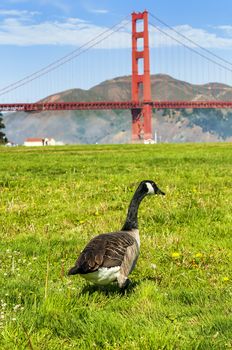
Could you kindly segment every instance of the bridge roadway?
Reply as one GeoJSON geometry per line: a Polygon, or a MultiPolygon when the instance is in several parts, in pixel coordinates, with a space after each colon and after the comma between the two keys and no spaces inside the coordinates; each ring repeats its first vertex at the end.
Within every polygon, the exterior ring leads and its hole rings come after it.
{"type": "Polygon", "coordinates": [[[150,104],[153,108],[160,109],[186,109],[213,108],[217,109],[218,108],[223,109],[232,108],[232,102],[224,101],[163,101],[141,102],[134,102],[130,101],[120,102],[111,101],[85,102],[54,102],[52,103],[48,102],[26,103],[0,103],[0,111],[16,111],[33,112],[50,111],[73,110],[113,110],[120,109],[118,110],[129,109],[142,109],[145,104],[150,104]]]}

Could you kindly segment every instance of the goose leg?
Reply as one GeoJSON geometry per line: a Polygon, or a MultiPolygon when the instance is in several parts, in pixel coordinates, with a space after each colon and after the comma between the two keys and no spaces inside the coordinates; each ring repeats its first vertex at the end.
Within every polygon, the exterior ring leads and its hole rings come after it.
{"type": "Polygon", "coordinates": [[[131,280],[127,278],[123,286],[122,287],[123,290],[126,290],[131,283],[131,280]]]}
{"type": "Polygon", "coordinates": [[[118,283],[118,284],[120,288],[125,290],[131,282],[127,277],[121,274],[117,279],[118,283]]]}
{"type": "Polygon", "coordinates": [[[129,287],[131,283],[130,279],[126,279],[125,283],[124,284],[120,289],[121,296],[122,295],[126,295],[129,288],[127,287],[129,287]]]}

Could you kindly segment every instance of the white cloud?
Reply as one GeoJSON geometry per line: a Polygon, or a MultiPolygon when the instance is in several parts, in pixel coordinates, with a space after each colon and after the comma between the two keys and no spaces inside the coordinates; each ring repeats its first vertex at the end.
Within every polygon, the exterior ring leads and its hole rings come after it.
{"type": "MultiPolygon", "coordinates": [[[[87,42],[108,29],[108,28],[91,23],[78,18],[69,17],[63,20],[36,22],[34,16],[39,13],[35,12],[12,10],[0,10],[0,15],[11,16],[0,21],[0,45],[15,45],[20,46],[43,45],[72,45],[77,47],[83,45],[87,42]],[[33,17],[33,21],[27,22],[25,17],[33,17]]],[[[218,33],[218,29],[209,31],[199,28],[194,28],[188,25],[175,26],[174,29],[205,48],[232,49],[232,26],[222,26],[219,28],[228,34],[221,37],[218,33]]],[[[195,46],[183,39],[170,29],[159,28],[169,36],[160,33],[159,29],[150,26],[150,47],[173,46],[178,46],[181,44],[167,36],[178,40],[189,46],[195,46]]],[[[131,26],[130,22],[124,22],[125,27],[122,28],[107,39],[97,45],[98,48],[131,48],[131,26]]]]}
{"type": "Polygon", "coordinates": [[[81,2],[81,6],[82,6],[84,10],[90,13],[101,14],[105,14],[109,13],[109,11],[108,9],[96,7],[97,3],[92,1],[86,0],[82,0],[84,1],[79,1],[81,2]]]}
{"type": "Polygon", "coordinates": [[[232,36],[232,26],[230,25],[223,25],[216,27],[216,28],[221,30],[227,34],[227,35],[232,36]]]}
{"type": "MultiPolygon", "coordinates": [[[[39,23],[25,23],[17,18],[7,18],[0,25],[0,44],[21,46],[40,45],[67,45],[80,46],[104,32],[108,30],[108,28],[95,25],[77,18],[69,18],[63,21],[47,21],[39,23]]],[[[103,42],[98,44],[98,48],[108,48],[129,47],[131,39],[129,34],[126,29],[114,34],[103,42]]],[[[108,35],[108,32],[104,35],[104,36],[108,35]]]]}
{"type": "Polygon", "coordinates": [[[5,16],[12,17],[30,17],[39,14],[39,12],[35,11],[20,10],[14,9],[10,10],[6,9],[0,9],[0,16],[7,17],[5,16]]]}
{"type": "Polygon", "coordinates": [[[30,0],[7,0],[8,3],[16,4],[21,3],[25,3],[29,1],[30,0]]]}
{"type": "Polygon", "coordinates": [[[187,37],[192,41],[205,48],[220,49],[232,49],[232,38],[219,36],[217,33],[210,32],[200,28],[194,28],[189,25],[180,25],[172,28],[176,31],[175,33],[172,29],[157,28],[151,27],[150,32],[157,36],[151,35],[151,46],[155,47],[160,46],[180,46],[182,43],[186,45],[191,47],[195,47],[195,45],[187,40],[183,38],[183,36],[187,37]],[[178,35],[176,32],[178,32],[182,34],[182,36],[178,35]],[[164,32],[162,33],[158,30],[160,29],[164,32]]]}
{"type": "Polygon", "coordinates": [[[109,11],[105,9],[91,9],[90,12],[98,14],[105,14],[109,13],[109,11]]]}
{"type": "Polygon", "coordinates": [[[61,11],[66,13],[70,13],[71,9],[70,3],[64,0],[37,0],[41,6],[45,6],[49,5],[54,7],[61,11]]]}

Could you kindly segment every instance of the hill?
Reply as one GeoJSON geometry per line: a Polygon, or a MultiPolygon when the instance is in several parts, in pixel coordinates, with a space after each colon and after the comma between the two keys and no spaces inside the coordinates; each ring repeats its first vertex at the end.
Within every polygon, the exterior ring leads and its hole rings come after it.
{"type": "MultiPolygon", "coordinates": [[[[5,115],[4,120],[6,127],[6,133],[9,139],[21,145],[26,137],[52,137],[59,141],[70,144],[75,143],[121,143],[130,142],[131,136],[131,118],[130,111],[50,111],[37,113],[28,113],[18,112],[5,115]]],[[[232,136],[232,116],[231,111],[211,110],[204,110],[172,111],[162,110],[164,111],[154,111],[153,120],[153,128],[158,134],[158,140],[165,142],[205,142],[225,140],[229,141],[232,136]]],[[[217,99],[226,100],[232,100],[232,87],[216,83],[211,83],[203,85],[194,85],[173,78],[167,75],[158,74],[151,76],[152,92],[152,98],[158,100],[213,100],[217,99]]],[[[99,101],[103,100],[120,101],[126,101],[131,99],[131,76],[124,76],[102,82],[88,90],[73,89],[57,93],[47,97],[42,100],[46,102],[65,101],[99,101]]]]}

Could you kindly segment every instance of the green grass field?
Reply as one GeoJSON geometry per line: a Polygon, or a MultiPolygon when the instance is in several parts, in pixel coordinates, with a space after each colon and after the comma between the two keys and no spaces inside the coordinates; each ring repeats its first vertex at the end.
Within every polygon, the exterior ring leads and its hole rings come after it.
{"type": "Polygon", "coordinates": [[[125,349],[232,349],[232,144],[222,144],[202,145],[156,145],[78,146],[47,148],[0,148],[0,349],[61,350],[72,349],[125,349]],[[67,277],[66,274],[89,239],[97,234],[120,229],[124,221],[128,205],[136,186],[142,179],[153,179],[165,193],[166,197],[156,196],[148,197],[142,202],[139,212],[139,224],[141,236],[141,254],[136,267],[131,276],[133,283],[125,295],[120,294],[116,286],[101,288],[92,286],[78,276],[67,277]]]}

